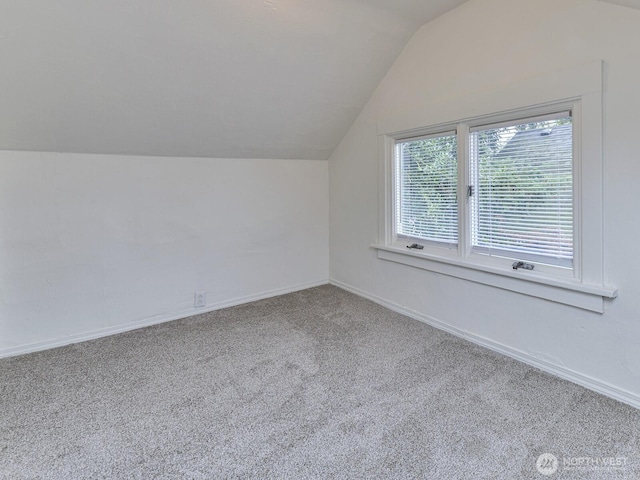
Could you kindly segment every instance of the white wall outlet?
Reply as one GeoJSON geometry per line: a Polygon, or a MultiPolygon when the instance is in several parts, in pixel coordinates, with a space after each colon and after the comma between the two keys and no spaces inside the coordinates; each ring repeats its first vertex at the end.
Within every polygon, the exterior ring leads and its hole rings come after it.
{"type": "Polygon", "coordinates": [[[194,307],[204,307],[206,304],[206,292],[195,292],[194,297],[194,307]]]}

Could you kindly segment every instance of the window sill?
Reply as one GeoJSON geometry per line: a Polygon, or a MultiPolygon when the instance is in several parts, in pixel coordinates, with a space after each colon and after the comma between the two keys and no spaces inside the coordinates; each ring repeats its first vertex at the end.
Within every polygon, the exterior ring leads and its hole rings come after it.
{"type": "Polygon", "coordinates": [[[378,253],[378,258],[434,272],[531,296],[600,313],[604,313],[604,299],[617,297],[617,289],[609,286],[592,285],[568,279],[561,279],[539,276],[523,270],[504,270],[477,264],[459,258],[444,257],[422,252],[411,251],[399,246],[372,244],[378,253]]]}

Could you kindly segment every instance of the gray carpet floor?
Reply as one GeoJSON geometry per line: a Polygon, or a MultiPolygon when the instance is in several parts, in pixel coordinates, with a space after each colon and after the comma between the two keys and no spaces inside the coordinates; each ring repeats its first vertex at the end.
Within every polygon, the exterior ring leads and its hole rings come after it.
{"type": "Polygon", "coordinates": [[[640,478],[640,411],[398,314],[335,287],[324,286],[66,347],[0,360],[0,477],[8,479],[158,478],[401,479],[640,478]],[[625,463],[618,468],[563,464],[563,460],[587,457],[617,457],[625,463]],[[556,474],[544,477],[536,469],[536,459],[543,453],[554,453],[560,464],[556,474]]]}

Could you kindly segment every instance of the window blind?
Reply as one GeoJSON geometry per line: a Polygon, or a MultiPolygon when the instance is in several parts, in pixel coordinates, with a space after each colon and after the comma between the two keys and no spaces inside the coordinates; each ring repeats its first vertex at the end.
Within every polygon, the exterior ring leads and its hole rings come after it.
{"type": "Polygon", "coordinates": [[[573,267],[573,146],[572,121],[569,111],[554,116],[527,120],[523,123],[472,128],[470,136],[470,174],[473,191],[470,197],[472,252],[500,256],[522,260],[530,260],[553,265],[573,267]]]}
{"type": "Polygon", "coordinates": [[[396,235],[415,238],[444,244],[455,245],[458,240],[457,181],[457,138],[454,131],[437,135],[397,141],[395,149],[396,171],[395,199],[396,203],[396,235]]]}

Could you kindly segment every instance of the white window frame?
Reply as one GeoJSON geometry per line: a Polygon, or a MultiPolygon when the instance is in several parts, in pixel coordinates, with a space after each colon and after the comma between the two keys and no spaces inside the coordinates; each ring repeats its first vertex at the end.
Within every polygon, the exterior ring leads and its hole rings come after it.
{"type": "MultiPolygon", "coordinates": [[[[574,112],[579,112],[579,101],[557,104],[542,108],[529,109],[520,111],[512,118],[508,116],[498,116],[495,122],[490,122],[489,119],[478,122],[470,122],[465,127],[466,136],[468,140],[474,132],[499,127],[565,117],[573,117],[574,112]]],[[[580,278],[575,269],[579,266],[579,262],[571,262],[571,266],[554,266],[544,261],[544,257],[537,258],[533,255],[525,255],[519,256],[515,253],[507,262],[520,261],[535,264],[535,268],[538,272],[542,271],[552,275],[580,278]]],[[[579,177],[580,142],[576,135],[580,130],[580,115],[576,118],[572,118],[572,171],[572,179],[579,177]]],[[[576,229],[576,220],[580,218],[579,210],[580,206],[577,200],[575,191],[572,191],[572,226],[574,233],[576,229]]],[[[473,244],[472,231],[467,239],[468,245],[469,256],[480,255],[477,259],[486,258],[487,254],[475,253],[473,244]]],[[[466,220],[472,223],[473,214],[471,205],[473,200],[478,201],[478,195],[471,197],[467,196],[468,207],[466,211],[471,216],[466,220]]],[[[469,144],[467,151],[469,155],[464,158],[468,163],[468,171],[478,167],[471,159],[471,149],[469,144]]],[[[479,191],[478,179],[473,179],[471,172],[467,183],[479,191]]],[[[504,259],[493,257],[493,260],[486,260],[502,266],[506,265],[504,259]]],[[[573,257],[579,250],[579,246],[573,237],[573,257]]],[[[506,249],[504,253],[508,254],[510,250],[506,249]]]]}
{"type": "Polygon", "coordinates": [[[422,108],[397,117],[382,119],[378,122],[380,190],[379,240],[374,245],[380,259],[395,262],[597,312],[604,313],[604,300],[617,297],[617,288],[605,285],[604,277],[603,202],[603,165],[602,152],[603,124],[602,61],[523,80],[501,89],[422,108]],[[570,109],[573,119],[574,177],[574,257],[572,269],[536,264],[534,270],[514,270],[511,266],[513,260],[471,253],[470,218],[466,192],[470,174],[466,160],[468,149],[469,129],[478,126],[559,112],[570,109]],[[398,237],[395,232],[394,203],[395,199],[394,150],[396,140],[456,130],[458,135],[458,219],[460,226],[457,248],[424,244],[424,250],[407,249],[407,239],[398,237]]]}
{"type": "MultiPolygon", "coordinates": [[[[431,240],[421,238],[413,237],[409,235],[402,235],[397,232],[398,221],[395,206],[392,212],[393,218],[393,234],[394,238],[399,239],[414,240],[422,244],[431,246],[442,249],[453,249],[457,248],[457,244],[450,242],[431,240]]],[[[453,128],[449,130],[433,132],[426,132],[421,135],[394,139],[394,149],[398,142],[405,140],[416,141],[445,136],[456,136],[458,144],[457,147],[458,152],[460,151],[459,144],[460,138],[460,134],[453,128]]],[[[394,199],[397,199],[399,175],[395,171],[398,165],[396,160],[394,151],[394,156],[391,168],[394,182],[392,187],[393,189],[392,194],[394,199]]],[[[459,160],[458,163],[458,184],[460,180],[459,175],[459,160]]],[[[459,205],[459,192],[457,195],[459,205]]],[[[460,208],[458,204],[458,216],[460,208]]],[[[461,221],[458,217],[458,224],[461,221]]],[[[460,240],[458,237],[458,245],[460,240]]],[[[459,184],[457,190],[459,191],[459,184]]]]}

